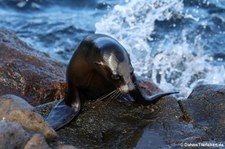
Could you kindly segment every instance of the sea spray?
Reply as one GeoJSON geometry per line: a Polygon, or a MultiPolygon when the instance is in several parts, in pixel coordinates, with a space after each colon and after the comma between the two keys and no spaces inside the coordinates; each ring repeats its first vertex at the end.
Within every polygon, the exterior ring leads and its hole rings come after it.
{"type": "Polygon", "coordinates": [[[206,54],[201,34],[195,33],[196,30],[184,25],[177,25],[175,20],[193,21],[203,26],[207,25],[207,20],[203,17],[208,17],[206,12],[204,13],[198,13],[204,10],[200,10],[191,11],[200,15],[197,17],[192,13],[191,13],[185,8],[182,0],[153,0],[149,1],[145,0],[131,0],[122,5],[117,5],[110,13],[106,15],[95,25],[96,29],[96,33],[103,33],[112,36],[121,42],[130,54],[133,65],[137,74],[151,79],[165,91],[178,90],[180,91],[180,98],[187,97],[194,86],[204,83],[208,83],[225,84],[225,70],[223,65],[216,66],[212,64],[213,59],[211,55],[206,54]],[[163,32],[164,34],[157,32],[156,25],[159,21],[167,23],[171,26],[165,25],[167,30],[163,32]],[[192,30],[195,36],[190,36],[192,30]],[[159,39],[153,38],[159,36],[159,39]],[[174,21],[176,23],[169,23],[174,21]]]}

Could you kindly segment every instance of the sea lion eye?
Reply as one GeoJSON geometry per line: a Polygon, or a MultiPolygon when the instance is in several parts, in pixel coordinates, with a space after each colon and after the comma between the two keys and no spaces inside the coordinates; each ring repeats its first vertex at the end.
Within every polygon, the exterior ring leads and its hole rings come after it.
{"type": "Polygon", "coordinates": [[[112,74],[111,77],[111,78],[115,80],[119,80],[120,79],[120,75],[116,74],[112,74]]]}

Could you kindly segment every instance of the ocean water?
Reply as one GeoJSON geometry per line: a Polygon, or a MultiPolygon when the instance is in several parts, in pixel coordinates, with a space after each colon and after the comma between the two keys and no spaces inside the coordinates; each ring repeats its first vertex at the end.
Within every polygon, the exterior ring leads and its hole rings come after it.
{"type": "Polygon", "coordinates": [[[67,0],[60,2],[53,0],[23,0],[0,0],[0,27],[4,27],[16,33],[25,42],[36,49],[47,53],[53,58],[64,63],[68,62],[74,51],[82,39],[87,35],[93,33],[103,33],[111,36],[115,38],[126,48],[130,55],[136,74],[150,79],[165,91],[180,91],[179,98],[186,98],[195,86],[201,84],[225,84],[225,0],[113,0],[107,1],[102,0],[90,1],[86,0],[81,2],[79,1],[67,0]]]}

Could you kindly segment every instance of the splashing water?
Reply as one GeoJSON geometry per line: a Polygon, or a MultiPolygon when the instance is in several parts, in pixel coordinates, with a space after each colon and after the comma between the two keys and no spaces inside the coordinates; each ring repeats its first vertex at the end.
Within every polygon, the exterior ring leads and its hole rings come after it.
{"type": "Polygon", "coordinates": [[[118,40],[127,50],[130,54],[133,65],[137,74],[149,78],[165,91],[180,91],[181,98],[188,96],[194,86],[205,83],[221,84],[225,84],[225,39],[225,5],[224,0],[124,0],[114,0],[106,1],[102,0],[90,1],[62,1],[64,2],[45,1],[38,3],[41,7],[37,10],[32,7],[18,8],[14,4],[18,2],[0,1],[0,18],[0,27],[4,27],[15,32],[20,38],[36,49],[47,53],[53,58],[65,63],[68,63],[74,51],[82,39],[89,34],[94,32],[107,34],[112,36],[118,40]]]}
{"type": "MultiPolygon", "coordinates": [[[[95,24],[96,29],[96,33],[103,33],[114,37],[125,47],[130,54],[133,65],[137,74],[152,79],[161,88],[166,91],[179,90],[181,97],[179,98],[187,97],[194,86],[205,83],[214,84],[225,84],[225,57],[216,58],[214,57],[215,51],[220,51],[219,55],[225,53],[222,47],[218,46],[213,48],[208,42],[218,39],[207,36],[209,33],[208,29],[210,29],[214,27],[211,22],[213,16],[203,9],[194,9],[190,7],[184,7],[184,2],[181,0],[131,0],[122,5],[116,5],[112,11],[95,24]],[[207,51],[211,50],[211,53],[207,51]]],[[[221,31],[214,35],[218,35],[225,37],[225,33],[221,31]]],[[[205,0],[203,4],[207,6],[210,2],[205,0]]],[[[222,21],[225,17],[224,16],[220,16],[222,21]]]]}

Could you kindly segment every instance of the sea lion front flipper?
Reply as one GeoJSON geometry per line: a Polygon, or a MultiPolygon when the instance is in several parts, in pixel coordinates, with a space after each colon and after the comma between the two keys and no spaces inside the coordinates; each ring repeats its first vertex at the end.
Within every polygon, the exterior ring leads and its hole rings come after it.
{"type": "Polygon", "coordinates": [[[150,96],[142,93],[143,96],[146,103],[147,102],[156,103],[159,99],[163,97],[168,95],[180,93],[178,92],[166,92],[164,93],[159,93],[155,95],[150,96]]]}
{"type": "MultiPolygon", "coordinates": [[[[136,84],[136,90],[130,92],[131,96],[134,97],[135,101],[141,103],[147,103],[145,104],[153,103],[153,104],[157,102],[161,98],[168,95],[180,93],[178,92],[166,92],[158,93],[154,95],[151,96],[146,93],[147,92],[138,85],[140,84],[136,84]]],[[[136,81],[136,79],[134,76],[134,80],[136,81]]]]}
{"type": "Polygon", "coordinates": [[[57,130],[69,123],[79,112],[80,110],[80,105],[76,104],[72,104],[71,106],[66,105],[64,100],[60,100],[51,111],[47,117],[46,120],[53,129],[57,130]]]}

